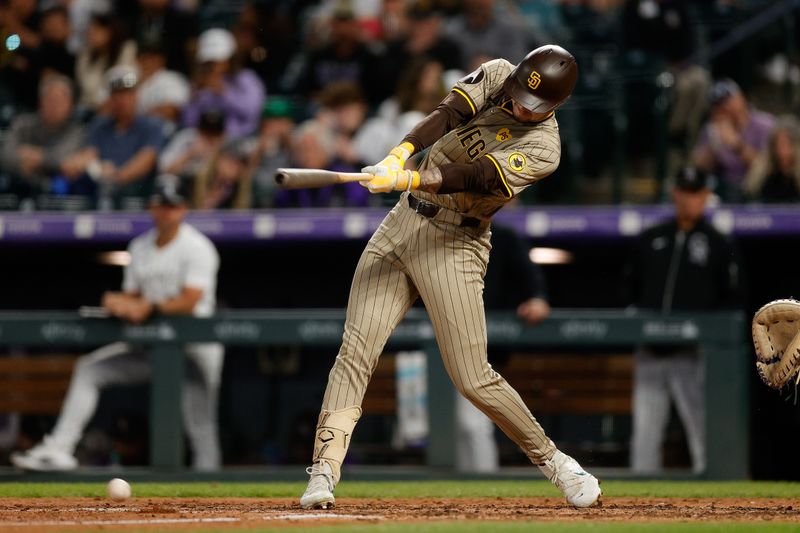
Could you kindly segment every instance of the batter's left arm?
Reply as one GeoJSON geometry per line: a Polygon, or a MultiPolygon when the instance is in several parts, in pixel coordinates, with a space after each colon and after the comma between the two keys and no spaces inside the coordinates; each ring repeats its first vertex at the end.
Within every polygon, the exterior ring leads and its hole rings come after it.
{"type": "Polygon", "coordinates": [[[505,198],[513,197],[513,192],[505,180],[501,170],[490,157],[482,157],[475,161],[465,164],[452,163],[420,171],[420,182],[417,189],[436,194],[449,194],[459,192],[469,192],[486,195],[499,195],[505,198]]]}

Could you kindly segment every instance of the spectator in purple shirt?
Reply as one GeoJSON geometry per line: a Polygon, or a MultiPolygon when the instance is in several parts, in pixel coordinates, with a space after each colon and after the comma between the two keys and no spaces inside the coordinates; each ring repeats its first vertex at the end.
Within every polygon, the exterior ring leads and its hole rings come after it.
{"type": "Polygon", "coordinates": [[[236,45],[233,35],[225,29],[216,28],[205,31],[199,38],[196,57],[197,65],[192,96],[184,111],[183,120],[185,126],[190,127],[196,126],[202,113],[211,109],[221,110],[226,115],[226,134],[231,138],[239,138],[253,133],[259,125],[261,111],[265,98],[265,90],[263,84],[256,74],[248,69],[239,69],[234,66],[234,56],[236,45]]]}
{"type": "Polygon", "coordinates": [[[718,194],[723,200],[732,202],[741,201],[743,197],[743,181],[751,165],[761,151],[766,147],[775,123],[774,116],[751,107],[738,85],[730,79],[723,79],[713,85],[710,93],[711,115],[701,132],[693,154],[693,159],[696,166],[713,173],[720,179],[718,194]]]}

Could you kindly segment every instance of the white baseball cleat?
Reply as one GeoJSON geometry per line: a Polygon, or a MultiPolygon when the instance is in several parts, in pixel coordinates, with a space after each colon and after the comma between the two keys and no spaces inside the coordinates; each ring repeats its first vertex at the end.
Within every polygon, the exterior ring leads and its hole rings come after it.
{"type": "Polygon", "coordinates": [[[597,479],[582,468],[576,460],[560,451],[556,451],[552,458],[539,467],[543,473],[555,486],[561,490],[568,502],[575,507],[581,508],[590,507],[599,503],[602,492],[597,479]]]}
{"type": "Polygon", "coordinates": [[[26,470],[39,471],[64,471],[73,470],[78,467],[78,460],[71,454],[57,446],[46,437],[41,443],[24,452],[16,452],[11,454],[10,459],[11,463],[15,466],[26,470]]]}
{"type": "Polygon", "coordinates": [[[331,466],[326,461],[320,461],[305,470],[311,476],[307,487],[300,499],[300,504],[303,509],[327,509],[335,507],[335,499],[333,493],[335,485],[331,466]]]}

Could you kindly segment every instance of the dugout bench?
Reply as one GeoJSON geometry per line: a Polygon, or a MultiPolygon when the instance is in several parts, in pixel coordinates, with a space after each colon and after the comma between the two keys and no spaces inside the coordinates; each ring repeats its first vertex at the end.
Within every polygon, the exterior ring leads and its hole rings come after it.
{"type": "MultiPolygon", "coordinates": [[[[151,466],[174,470],[182,466],[183,442],[180,406],[183,360],[181,348],[182,343],[217,341],[229,346],[296,345],[338,348],[343,330],[344,310],[248,310],[222,311],[212,318],[160,317],[141,325],[129,325],[113,319],[82,318],[76,312],[0,312],[0,347],[95,347],[119,340],[151,346],[153,369],[150,404],[151,444],[151,466]]],[[[747,339],[743,313],[717,312],[664,315],[613,310],[556,310],[537,327],[527,327],[511,313],[492,313],[487,316],[489,343],[499,346],[528,347],[587,348],[634,346],[644,342],[655,345],[694,342],[702,347],[706,362],[707,468],[702,477],[709,479],[744,479],[748,477],[749,449],[749,363],[750,343],[747,339]]],[[[430,430],[426,464],[439,467],[453,467],[455,458],[453,388],[441,362],[431,326],[423,310],[413,309],[390,338],[387,348],[420,348],[428,354],[428,378],[430,430]]]]}

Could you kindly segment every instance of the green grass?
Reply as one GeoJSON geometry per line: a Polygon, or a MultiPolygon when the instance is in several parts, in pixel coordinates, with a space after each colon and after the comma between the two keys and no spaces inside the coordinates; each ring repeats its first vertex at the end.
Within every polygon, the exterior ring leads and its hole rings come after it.
{"type": "MultiPolygon", "coordinates": [[[[371,482],[343,482],[337,489],[336,495],[342,497],[367,498],[375,497],[392,498],[433,497],[440,498],[491,497],[559,497],[559,492],[546,481],[461,481],[371,482]]],[[[713,482],[691,481],[608,481],[602,484],[605,498],[622,497],[703,497],[800,498],[800,483],[778,482],[713,482]]],[[[305,487],[305,482],[231,483],[194,482],[178,483],[133,483],[133,492],[135,497],[250,497],[254,498],[281,497],[298,497],[305,487]]],[[[42,483],[0,482],[0,497],[100,497],[105,495],[105,483],[42,483]]]]}

